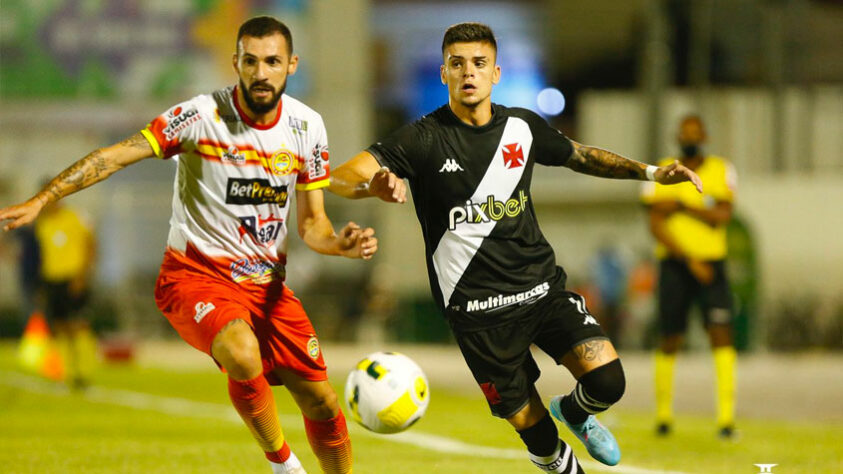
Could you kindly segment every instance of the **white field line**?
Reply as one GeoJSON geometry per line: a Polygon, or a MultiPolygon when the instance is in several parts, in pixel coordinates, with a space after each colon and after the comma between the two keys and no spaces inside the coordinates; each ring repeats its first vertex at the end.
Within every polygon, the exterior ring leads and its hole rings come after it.
{"type": "MultiPolygon", "coordinates": [[[[92,386],[77,395],[90,402],[151,411],[169,415],[213,419],[241,423],[239,416],[230,405],[202,402],[181,398],[156,395],[126,390],[92,386]]],[[[355,436],[363,436],[410,445],[438,452],[466,456],[501,459],[522,459],[527,462],[526,451],[518,449],[496,448],[472,444],[442,436],[413,431],[390,435],[379,435],[358,427],[353,423],[348,425],[355,436]]],[[[45,395],[58,396],[67,396],[71,393],[65,386],[36,377],[14,372],[0,370],[0,385],[45,395]]],[[[687,474],[682,472],[648,469],[626,465],[611,467],[591,461],[580,460],[580,464],[590,471],[630,474],[687,474]]],[[[300,416],[281,414],[280,419],[285,430],[289,429],[297,431],[303,430],[300,416]]]]}

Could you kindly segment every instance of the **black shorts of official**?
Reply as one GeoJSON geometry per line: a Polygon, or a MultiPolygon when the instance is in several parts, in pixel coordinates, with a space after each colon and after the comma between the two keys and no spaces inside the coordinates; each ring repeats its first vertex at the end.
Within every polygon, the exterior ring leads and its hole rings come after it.
{"type": "Polygon", "coordinates": [[[673,259],[665,259],[660,262],[659,287],[659,325],[661,334],[666,336],[681,334],[687,330],[689,312],[693,304],[698,304],[702,312],[704,324],[706,328],[713,324],[732,324],[732,296],[726,272],[725,260],[708,261],[714,268],[714,279],[709,285],[703,285],[693,276],[684,261],[673,259]]]}
{"type": "Polygon", "coordinates": [[[86,292],[77,295],[71,294],[69,282],[44,282],[43,287],[45,296],[47,317],[52,320],[59,321],[63,321],[67,320],[76,314],[85,306],[88,300],[88,293],[86,292]]]}
{"type": "Polygon", "coordinates": [[[588,314],[583,296],[564,290],[552,290],[548,295],[534,303],[523,314],[502,326],[477,331],[465,332],[454,331],[454,335],[467,364],[485,396],[493,415],[503,418],[510,418],[527,405],[533,385],[541,373],[530,351],[531,344],[535,344],[557,362],[573,348],[588,340],[597,339],[608,339],[594,317],[588,314]]]}

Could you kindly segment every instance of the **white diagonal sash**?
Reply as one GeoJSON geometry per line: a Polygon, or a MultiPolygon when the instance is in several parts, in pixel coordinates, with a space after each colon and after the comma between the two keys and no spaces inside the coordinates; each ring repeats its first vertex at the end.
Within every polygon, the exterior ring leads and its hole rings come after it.
{"type": "MultiPolygon", "coordinates": [[[[505,202],[511,197],[526,168],[533,138],[528,124],[520,118],[510,117],[507,121],[502,136],[490,165],[471,198],[471,202],[479,204],[487,201],[489,195],[493,195],[495,200],[505,202]],[[519,143],[523,156],[522,166],[507,168],[503,154],[504,145],[519,143]]],[[[471,223],[467,220],[457,224],[454,230],[446,230],[433,255],[433,262],[442,294],[444,304],[447,308],[454,289],[485,238],[491,233],[497,222],[493,220],[481,223],[471,223]]]]}

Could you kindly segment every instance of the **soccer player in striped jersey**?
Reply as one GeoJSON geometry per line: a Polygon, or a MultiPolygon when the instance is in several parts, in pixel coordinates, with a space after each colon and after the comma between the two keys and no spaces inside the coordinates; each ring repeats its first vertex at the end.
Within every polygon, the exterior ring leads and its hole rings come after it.
{"type": "Polygon", "coordinates": [[[155,292],[157,305],[184,340],[212,357],[227,373],[230,400],[266,455],[274,473],[304,473],[302,466],[284,439],[270,385],[285,384],[302,411],[307,437],[325,473],[350,473],[352,468],[351,448],[346,422],[327,378],[325,364],[316,334],[302,306],[284,282],[287,244],[287,226],[294,189],[299,235],[310,248],[324,254],[370,259],[378,248],[373,230],[349,223],[337,234],[323,208],[323,188],[329,185],[328,140],[320,114],[284,93],[288,76],[295,72],[299,58],[293,54],[291,31],[274,17],[255,17],[243,23],[238,33],[233,63],[239,84],[192,98],[165,111],[141,131],[119,144],[99,149],[73,164],[28,201],[0,210],[0,221],[7,220],[6,231],[32,222],[44,206],[107,178],[111,174],[142,159],[178,157],[170,234],[155,292]]]}
{"type": "Polygon", "coordinates": [[[607,178],[653,180],[666,184],[698,180],[694,173],[677,163],[658,168],[633,161],[610,152],[571,141],[532,111],[493,104],[489,97],[502,72],[496,62],[496,40],[488,25],[464,23],[450,27],[443,36],[441,78],[449,93],[449,103],[368,148],[334,171],[330,190],[348,198],[377,197],[388,202],[406,201],[403,179],[408,179],[425,241],[431,293],[449,322],[465,359],[488,402],[493,415],[509,420],[527,447],[531,461],[544,472],[576,473],[582,470],[569,445],[559,439],[557,429],[534,385],[540,373],[529,349],[533,343],[570,371],[579,382],[570,394],[552,398],[549,412],[573,431],[595,459],[612,466],[620,461],[620,451],[612,434],[593,417],[620,399],[626,386],[623,370],[614,348],[586,306],[583,297],[565,289],[566,273],[556,265],[554,253],[539,229],[529,190],[535,165],[565,166],[578,172],[607,178]]]}

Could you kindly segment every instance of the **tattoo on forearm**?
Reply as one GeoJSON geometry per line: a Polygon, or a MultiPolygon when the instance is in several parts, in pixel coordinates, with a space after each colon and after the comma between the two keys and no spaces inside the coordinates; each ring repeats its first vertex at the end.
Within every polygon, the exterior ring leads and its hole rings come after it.
{"type": "Polygon", "coordinates": [[[149,145],[149,143],[144,136],[140,132],[133,135],[120,142],[120,145],[128,146],[133,148],[146,149],[149,145]]]}
{"type": "Polygon", "coordinates": [[[575,152],[569,160],[567,166],[575,171],[595,176],[620,179],[646,179],[645,166],[637,162],[603,149],[584,145],[575,144],[575,152]]]}
{"type": "Polygon", "coordinates": [[[78,161],[63,171],[47,185],[43,192],[47,194],[46,199],[50,201],[55,201],[97,182],[105,178],[113,172],[100,150],[96,150],[84,158],[78,161]]]}
{"type": "Polygon", "coordinates": [[[599,340],[586,342],[574,348],[573,350],[578,359],[588,361],[592,361],[599,360],[604,356],[605,341],[599,340]]]}

